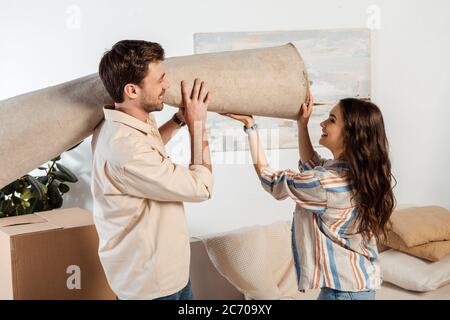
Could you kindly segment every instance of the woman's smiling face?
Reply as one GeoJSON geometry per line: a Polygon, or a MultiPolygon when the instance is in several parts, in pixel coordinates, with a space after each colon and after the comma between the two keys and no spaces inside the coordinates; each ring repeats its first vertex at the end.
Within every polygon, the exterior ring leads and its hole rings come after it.
{"type": "Polygon", "coordinates": [[[341,155],[344,150],[344,127],[345,125],[342,112],[338,103],[331,110],[328,118],[320,124],[322,128],[322,135],[319,141],[319,144],[331,150],[335,158],[335,159],[341,155]]]}

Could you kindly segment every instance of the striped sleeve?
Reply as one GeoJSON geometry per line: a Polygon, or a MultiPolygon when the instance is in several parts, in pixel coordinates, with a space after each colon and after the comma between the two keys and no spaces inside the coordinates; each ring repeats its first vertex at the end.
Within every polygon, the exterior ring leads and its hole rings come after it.
{"type": "Polygon", "coordinates": [[[303,163],[300,159],[299,162],[299,168],[300,172],[301,172],[314,169],[317,166],[323,166],[324,164],[327,160],[323,158],[315,151],[314,152],[313,157],[309,160],[303,163]]]}
{"type": "Polygon", "coordinates": [[[261,171],[261,181],[263,188],[273,196],[276,200],[282,200],[288,197],[292,198],[297,204],[306,209],[314,211],[323,211],[326,207],[326,193],[321,184],[320,179],[321,171],[311,170],[307,172],[297,173],[290,170],[279,171],[275,171],[269,167],[267,167],[261,171]]]}

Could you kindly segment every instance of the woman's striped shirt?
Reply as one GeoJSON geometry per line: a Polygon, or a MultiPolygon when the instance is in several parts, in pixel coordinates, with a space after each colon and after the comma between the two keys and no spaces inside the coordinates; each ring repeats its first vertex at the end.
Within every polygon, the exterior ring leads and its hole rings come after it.
{"type": "Polygon", "coordinates": [[[378,289],[381,283],[377,246],[374,238],[367,242],[363,238],[357,231],[356,217],[357,211],[354,203],[351,199],[352,193],[352,186],[348,176],[349,166],[347,162],[334,160],[323,160],[316,152],[313,158],[305,163],[299,163],[300,173],[289,170],[275,171],[268,167],[263,170],[261,177],[263,187],[277,199],[281,200],[290,197],[296,202],[293,224],[293,244],[299,290],[322,288],[325,287],[343,291],[362,291],[378,289]]]}

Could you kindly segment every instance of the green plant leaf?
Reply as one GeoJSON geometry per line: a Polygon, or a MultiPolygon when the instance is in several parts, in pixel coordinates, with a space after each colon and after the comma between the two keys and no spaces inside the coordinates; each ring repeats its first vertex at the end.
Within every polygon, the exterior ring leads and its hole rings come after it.
{"type": "Polygon", "coordinates": [[[62,207],[63,201],[62,197],[58,189],[55,185],[51,184],[48,188],[49,203],[52,209],[62,207]]]}
{"type": "Polygon", "coordinates": [[[16,209],[15,214],[18,215],[22,215],[26,214],[26,208],[22,207],[24,206],[19,205],[15,207],[17,208],[16,209]]]}
{"type": "Polygon", "coordinates": [[[48,183],[49,177],[50,176],[39,176],[41,177],[37,177],[37,180],[43,184],[46,185],[48,183]]]}
{"type": "Polygon", "coordinates": [[[54,176],[55,180],[56,179],[63,182],[70,182],[71,178],[66,174],[65,173],[60,171],[57,171],[51,174],[54,176]]]}
{"type": "Polygon", "coordinates": [[[23,181],[20,179],[19,179],[15,181],[14,180],[13,185],[14,191],[20,192],[23,189],[24,185],[23,181]]]}
{"type": "Polygon", "coordinates": [[[53,186],[57,188],[61,183],[58,179],[53,179],[49,185],[49,186],[53,186]]]}
{"type": "Polygon", "coordinates": [[[21,201],[21,199],[15,196],[12,196],[11,198],[13,205],[20,205],[21,201]]]}
{"type": "Polygon", "coordinates": [[[66,184],[62,183],[58,186],[58,188],[63,194],[68,192],[70,191],[70,187],[66,184]]]}
{"type": "Polygon", "coordinates": [[[31,198],[29,201],[31,205],[31,213],[35,212],[39,212],[43,210],[44,206],[44,202],[41,200],[35,198],[31,198]]]}
{"type": "Polygon", "coordinates": [[[10,198],[3,203],[3,206],[2,211],[7,215],[5,216],[9,216],[13,214],[15,210],[15,207],[12,200],[10,198]]]}
{"type": "Polygon", "coordinates": [[[67,180],[67,182],[71,182],[73,183],[78,181],[78,179],[68,168],[61,164],[57,163],[56,162],[56,167],[62,172],[67,175],[70,179],[71,180],[67,180]]]}
{"type": "Polygon", "coordinates": [[[26,179],[30,184],[32,186],[33,190],[39,194],[39,198],[42,199],[47,191],[45,186],[35,178],[27,174],[26,179]]]}
{"type": "Polygon", "coordinates": [[[1,189],[2,192],[7,195],[14,193],[15,188],[14,187],[15,181],[12,182],[6,186],[1,189]]]}
{"type": "Polygon", "coordinates": [[[25,200],[21,201],[21,206],[25,208],[26,208],[30,207],[30,203],[27,201],[23,201],[25,200]]]}
{"type": "Polygon", "coordinates": [[[23,192],[20,196],[20,198],[26,201],[33,197],[33,193],[31,189],[26,189],[25,192],[23,192]]]}
{"type": "Polygon", "coordinates": [[[48,200],[46,203],[45,201],[42,209],[42,210],[39,211],[48,211],[53,209],[53,208],[50,204],[48,200]]]}

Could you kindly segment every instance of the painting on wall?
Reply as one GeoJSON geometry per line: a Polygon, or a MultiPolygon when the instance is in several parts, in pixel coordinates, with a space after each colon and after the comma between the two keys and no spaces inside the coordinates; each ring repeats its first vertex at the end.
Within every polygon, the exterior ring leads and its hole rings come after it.
{"type": "MultiPolygon", "coordinates": [[[[370,29],[352,29],[282,31],[260,32],[243,32],[199,33],[194,35],[194,50],[195,54],[237,50],[252,49],[282,45],[291,42],[296,42],[307,68],[312,91],[315,100],[315,104],[309,124],[310,135],[314,147],[320,147],[318,143],[321,133],[320,122],[326,119],[331,108],[342,98],[352,97],[370,100],[371,93],[370,29]]],[[[212,152],[248,150],[248,145],[239,123],[218,114],[210,113],[208,117],[208,135],[212,152]]],[[[298,141],[296,121],[263,117],[255,117],[258,124],[262,142],[266,149],[286,149],[298,147],[298,141]]]]}

